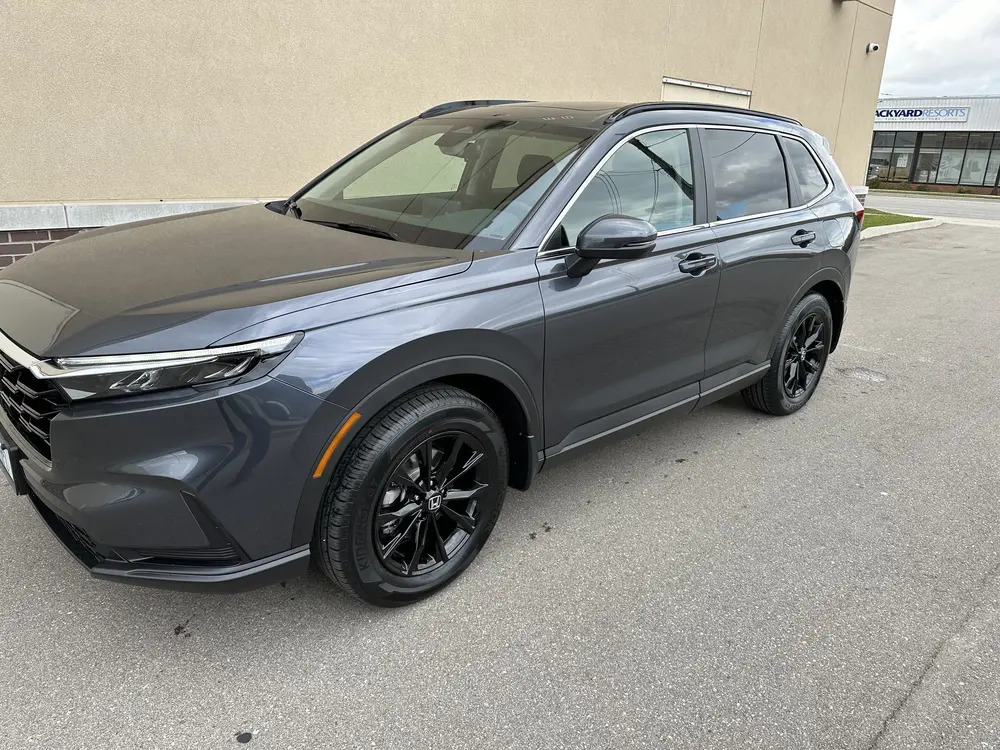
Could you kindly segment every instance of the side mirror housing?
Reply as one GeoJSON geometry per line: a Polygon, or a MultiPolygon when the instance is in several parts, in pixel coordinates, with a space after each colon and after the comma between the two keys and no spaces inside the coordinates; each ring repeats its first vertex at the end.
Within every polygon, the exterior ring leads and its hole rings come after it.
{"type": "Polygon", "coordinates": [[[567,261],[567,276],[577,278],[587,274],[603,259],[620,260],[635,259],[645,256],[654,249],[657,236],[657,229],[648,222],[637,218],[620,215],[607,215],[597,219],[585,227],[578,235],[576,246],[576,255],[567,261]]]}

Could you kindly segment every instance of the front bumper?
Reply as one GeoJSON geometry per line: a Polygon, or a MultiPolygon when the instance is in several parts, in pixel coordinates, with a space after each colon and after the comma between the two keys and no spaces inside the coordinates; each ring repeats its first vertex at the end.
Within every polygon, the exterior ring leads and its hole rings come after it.
{"type": "Polygon", "coordinates": [[[236,593],[278,583],[304,575],[309,569],[310,547],[306,545],[259,560],[228,565],[182,565],[134,563],[119,559],[113,552],[95,545],[87,533],[60,517],[30,490],[29,498],[40,516],[63,545],[95,578],[166,589],[201,592],[236,593]]]}
{"type": "Polygon", "coordinates": [[[31,502],[59,540],[96,578],[183,590],[238,591],[275,583],[303,574],[309,568],[309,541],[295,535],[297,516],[315,464],[344,410],[269,377],[254,382],[208,392],[186,390],[111,401],[75,404],[51,420],[52,463],[33,450],[0,410],[0,438],[23,453],[20,465],[31,502]]]}

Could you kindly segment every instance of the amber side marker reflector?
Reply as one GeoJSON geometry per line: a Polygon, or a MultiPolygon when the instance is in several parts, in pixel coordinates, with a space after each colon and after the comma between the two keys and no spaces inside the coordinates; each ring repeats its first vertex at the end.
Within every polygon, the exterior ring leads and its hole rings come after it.
{"type": "Polygon", "coordinates": [[[337,447],[353,426],[362,416],[359,412],[354,412],[348,418],[334,436],[323,455],[313,475],[313,478],[319,478],[323,475],[332,456],[337,447]]]}

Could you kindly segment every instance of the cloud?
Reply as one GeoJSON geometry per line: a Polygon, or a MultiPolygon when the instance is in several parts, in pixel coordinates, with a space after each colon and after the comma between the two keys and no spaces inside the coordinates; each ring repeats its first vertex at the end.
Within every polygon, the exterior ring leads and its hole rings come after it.
{"type": "Polygon", "coordinates": [[[884,96],[953,96],[983,94],[1000,95],[1000,0],[897,0],[892,28],[886,52],[887,56],[881,91],[884,96]]]}

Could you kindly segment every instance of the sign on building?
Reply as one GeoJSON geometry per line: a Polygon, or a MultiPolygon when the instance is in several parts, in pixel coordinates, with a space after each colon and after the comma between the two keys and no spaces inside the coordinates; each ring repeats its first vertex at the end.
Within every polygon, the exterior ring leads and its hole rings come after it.
{"type": "Polygon", "coordinates": [[[969,107],[926,107],[922,108],[879,108],[876,112],[876,122],[929,122],[952,123],[963,123],[968,121],[970,109],[969,107]]]}

